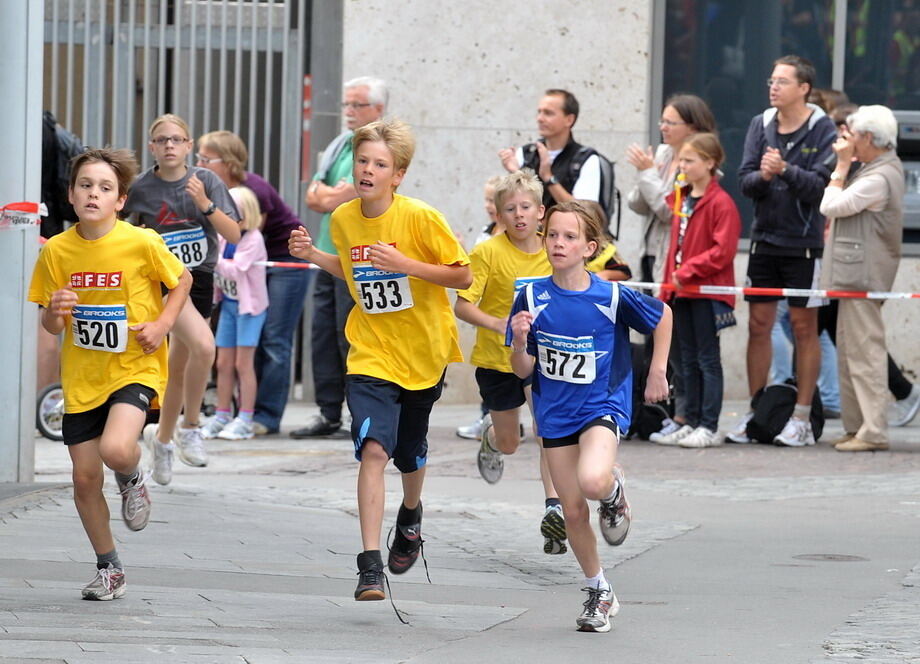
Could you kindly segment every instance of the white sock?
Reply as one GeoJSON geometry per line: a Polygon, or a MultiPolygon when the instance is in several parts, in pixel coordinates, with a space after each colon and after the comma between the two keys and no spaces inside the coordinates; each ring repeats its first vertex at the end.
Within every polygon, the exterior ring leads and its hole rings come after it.
{"type": "Polygon", "coordinates": [[[589,578],[585,576],[585,586],[590,588],[603,589],[607,590],[610,589],[610,585],[605,576],[602,568],[595,577],[589,578]]]}
{"type": "Polygon", "coordinates": [[[615,480],[610,495],[602,500],[602,502],[609,504],[615,500],[619,494],[619,484],[618,480],[615,480]]]}

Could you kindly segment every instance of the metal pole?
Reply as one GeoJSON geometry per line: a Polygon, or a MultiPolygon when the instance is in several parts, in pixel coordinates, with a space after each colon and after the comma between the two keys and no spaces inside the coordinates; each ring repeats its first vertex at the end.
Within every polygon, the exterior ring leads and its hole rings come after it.
{"type": "MultiPolygon", "coordinates": [[[[4,367],[0,384],[0,403],[15,406],[0,409],[0,482],[32,482],[34,478],[34,444],[36,389],[36,342],[37,306],[26,301],[27,290],[38,249],[39,230],[37,224],[26,227],[0,229],[0,281],[4,286],[0,291],[0,307],[8,314],[0,318],[0,333],[5,341],[0,346],[0,366],[4,367]]],[[[41,170],[41,131],[43,72],[43,42],[44,0],[26,0],[18,2],[0,2],[0,25],[7,27],[0,43],[0,61],[3,65],[5,86],[18,94],[7,94],[5,103],[0,104],[0,122],[5,129],[0,134],[0,154],[4,154],[6,163],[0,182],[0,206],[19,201],[39,202],[41,170]]]]}

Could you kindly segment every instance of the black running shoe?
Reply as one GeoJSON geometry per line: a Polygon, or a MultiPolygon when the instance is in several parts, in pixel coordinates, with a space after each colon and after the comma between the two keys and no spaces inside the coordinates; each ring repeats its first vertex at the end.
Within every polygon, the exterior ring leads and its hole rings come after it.
{"type": "Polygon", "coordinates": [[[421,503],[419,503],[418,512],[418,522],[410,524],[399,524],[400,518],[407,510],[401,505],[398,518],[393,530],[394,534],[393,540],[389,547],[388,561],[387,566],[392,574],[402,574],[409,570],[417,560],[423,545],[421,534],[421,503]]]}
{"type": "Polygon", "coordinates": [[[379,551],[373,552],[361,552],[357,557],[359,581],[354,594],[356,600],[361,601],[385,600],[384,583],[385,574],[379,551]]]}

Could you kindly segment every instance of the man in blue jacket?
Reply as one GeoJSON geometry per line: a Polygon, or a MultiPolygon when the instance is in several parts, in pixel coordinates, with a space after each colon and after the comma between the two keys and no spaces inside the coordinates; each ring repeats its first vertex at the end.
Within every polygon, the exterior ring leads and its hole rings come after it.
{"type": "MultiPolygon", "coordinates": [[[[749,287],[817,288],[824,241],[824,219],[818,208],[830,176],[828,162],[836,135],[834,124],[819,107],[805,102],[817,76],[809,60],[789,54],[776,60],[768,82],[770,108],[753,118],[746,135],[743,159],[739,168],[740,190],[754,201],[754,219],[751,231],[751,247],[747,274],[749,287]]],[[[790,317],[795,339],[798,395],[794,413],[774,442],[789,446],[813,445],[815,441],[809,421],[810,409],[820,367],[820,349],[817,326],[817,307],[824,303],[817,298],[789,297],[790,317]]],[[[770,334],[776,315],[778,296],[749,295],[744,298],[750,303],[747,365],[749,388],[752,396],[767,384],[772,350],[770,334]]],[[[727,437],[728,442],[749,443],[745,429],[750,412],[727,437]]]]}

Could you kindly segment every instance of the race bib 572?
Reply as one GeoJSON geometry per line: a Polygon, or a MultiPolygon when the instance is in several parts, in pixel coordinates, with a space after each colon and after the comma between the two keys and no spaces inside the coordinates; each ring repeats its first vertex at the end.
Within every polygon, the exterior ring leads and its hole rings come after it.
{"type": "Polygon", "coordinates": [[[549,379],[578,384],[588,384],[595,380],[596,366],[594,338],[590,336],[576,337],[549,334],[538,330],[535,335],[538,352],[538,365],[540,373],[549,379]]]}

